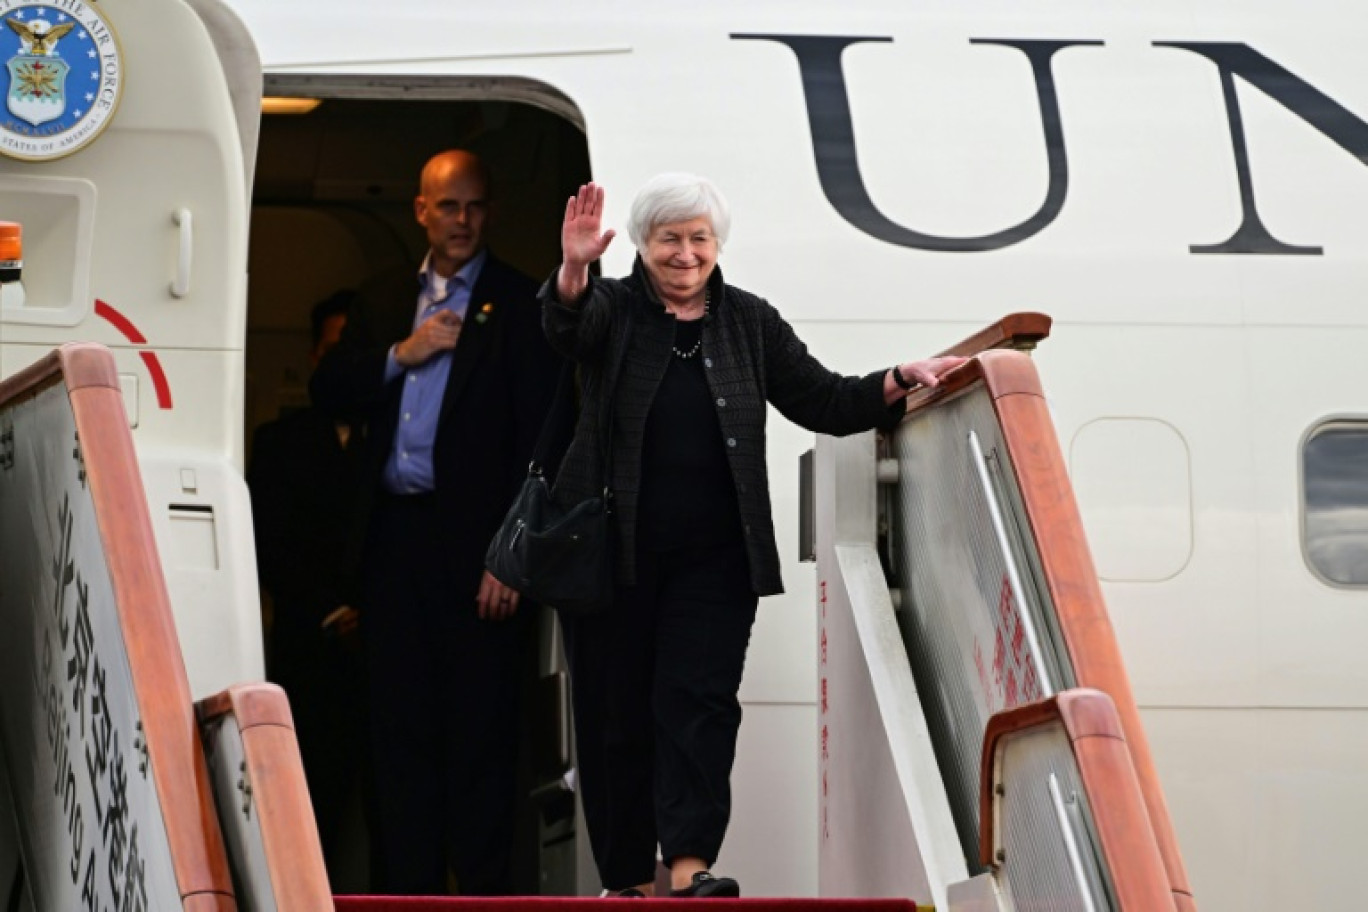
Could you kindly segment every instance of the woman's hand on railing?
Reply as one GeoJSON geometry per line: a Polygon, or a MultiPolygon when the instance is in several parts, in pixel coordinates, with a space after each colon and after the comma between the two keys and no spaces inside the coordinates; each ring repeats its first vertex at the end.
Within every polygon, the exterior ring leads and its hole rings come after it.
{"type": "Polygon", "coordinates": [[[949,354],[911,362],[902,363],[889,370],[885,378],[884,389],[885,400],[889,405],[921,388],[933,388],[939,385],[943,376],[966,363],[970,359],[949,354]]]}

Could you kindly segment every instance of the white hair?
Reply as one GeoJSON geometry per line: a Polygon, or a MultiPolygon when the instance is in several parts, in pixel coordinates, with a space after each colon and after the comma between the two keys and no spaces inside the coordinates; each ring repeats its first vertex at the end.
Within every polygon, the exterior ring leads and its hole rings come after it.
{"type": "Polygon", "coordinates": [[[725,198],[713,183],[705,178],[688,173],[670,172],[654,176],[642,187],[633,201],[627,226],[628,236],[638,250],[643,252],[651,231],[660,225],[691,220],[700,216],[707,218],[718,241],[719,250],[726,243],[730,227],[730,210],[725,198]]]}

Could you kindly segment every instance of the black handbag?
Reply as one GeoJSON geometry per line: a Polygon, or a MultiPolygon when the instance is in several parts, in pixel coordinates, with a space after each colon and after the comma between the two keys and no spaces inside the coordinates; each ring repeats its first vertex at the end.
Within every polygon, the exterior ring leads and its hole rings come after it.
{"type": "Polygon", "coordinates": [[[567,509],[554,501],[544,473],[549,438],[571,384],[572,368],[568,362],[560,377],[554,403],[543,424],[526,479],[486,553],[486,568],[496,579],[525,596],[569,615],[590,615],[606,610],[612,603],[614,581],[611,477],[611,405],[608,410],[603,487],[600,495],[583,500],[567,509]]]}

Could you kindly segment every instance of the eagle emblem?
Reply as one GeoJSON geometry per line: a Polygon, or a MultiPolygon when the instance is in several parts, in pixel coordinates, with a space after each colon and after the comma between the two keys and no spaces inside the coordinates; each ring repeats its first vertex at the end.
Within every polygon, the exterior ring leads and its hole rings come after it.
{"type": "Polygon", "coordinates": [[[122,53],[108,22],[90,0],[2,0],[0,10],[0,92],[5,98],[0,110],[0,154],[24,160],[48,160],[73,153],[94,140],[109,122],[120,98],[123,81],[122,53]]]}
{"type": "Polygon", "coordinates": [[[66,112],[65,83],[70,67],[56,52],[56,43],[76,26],[71,20],[54,25],[41,18],[26,23],[17,18],[6,18],[5,23],[20,39],[23,51],[6,62],[10,77],[10,90],[7,94],[7,107],[12,114],[36,127],[60,118],[66,112]]]}
{"type": "Polygon", "coordinates": [[[33,56],[48,56],[54,53],[56,42],[71,31],[75,27],[75,23],[70,21],[53,26],[41,18],[28,25],[15,18],[5,19],[7,25],[19,36],[24,48],[24,53],[33,56]]]}

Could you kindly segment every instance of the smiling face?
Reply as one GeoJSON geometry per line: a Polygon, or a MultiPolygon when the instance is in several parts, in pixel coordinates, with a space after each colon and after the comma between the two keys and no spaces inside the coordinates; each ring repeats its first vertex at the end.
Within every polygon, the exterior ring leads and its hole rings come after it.
{"type": "Polygon", "coordinates": [[[648,235],[642,256],[647,271],[659,295],[668,303],[684,306],[701,302],[707,281],[716,265],[718,254],[718,241],[708,217],[700,216],[689,220],[656,225],[648,235]]]}
{"type": "Polygon", "coordinates": [[[421,181],[421,193],[415,200],[415,215],[418,223],[424,227],[432,254],[434,267],[439,275],[450,276],[473,258],[484,247],[484,232],[489,213],[488,186],[482,167],[472,154],[461,152],[447,152],[433,158],[424,169],[421,181]]]}

